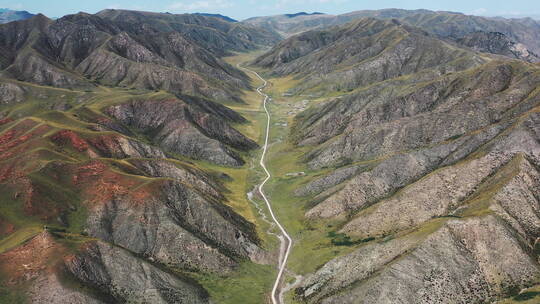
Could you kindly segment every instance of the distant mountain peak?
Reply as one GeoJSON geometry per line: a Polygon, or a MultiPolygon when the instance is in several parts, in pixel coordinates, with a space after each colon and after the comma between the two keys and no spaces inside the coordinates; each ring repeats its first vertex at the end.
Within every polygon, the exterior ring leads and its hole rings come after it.
{"type": "Polygon", "coordinates": [[[238,20],[236,20],[230,17],[219,14],[204,13],[196,12],[198,13],[194,13],[194,15],[198,15],[202,16],[211,17],[219,18],[229,22],[238,22],[238,20]]]}
{"type": "Polygon", "coordinates": [[[18,11],[12,10],[5,8],[0,8],[0,24],[19,20],[23,20],[31,18],[35,14],[32,14],[27,11],[18,11]]]}
{"type": "Polygon", "coordinates": [[[309,13],[305,12],[297,12],[299,13],[289,14],[285,14],[286,17],[292,18],[300,16],[304,16],[317,15],[324,15],[324,13],[318,12],[309,13]]]}

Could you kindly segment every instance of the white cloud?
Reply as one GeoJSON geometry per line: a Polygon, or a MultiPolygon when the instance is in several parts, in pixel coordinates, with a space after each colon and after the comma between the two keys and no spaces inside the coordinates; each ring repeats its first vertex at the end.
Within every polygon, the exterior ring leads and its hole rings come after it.
{"type": "Polygon", "coordinates": [[[213,9],[211,10],[219,9],[228,8],[233,5],[230,1],[226,0],[197,0],[199,1],[187,2],[189,1],[175,2],[168,6],[168,9],[172,10],[187,11],[200,10],[204,10],[213,9]]]}
{"type": "Polygon", "coordinates": [[[140,5],[125,5],[115,4],[111,4],[107,6],[106,9],[120,9],[135,10],[144,11],[149,9],[148,7],[140,5]]]}
{"type": "Polygon", "coordinates": [[[474,15],[484,15],[489,11],[485,8],[480,8],[473,10],[471,13],[474,15]]]}
{"type": "Polygon", "coordinates": [[[20,3],[0,3],[0,8],[5,8],[13,10],[22,10],[24,8],[22,4],[20,3]]]}
{"type": "Polygon", "coordinates": [[[300,5],[319,4],[342,4],[346,2],[349,2],[349,0],[276,0],[273,6],[276,9],[284,9],[291,6],[292,5],[300,5]]]}

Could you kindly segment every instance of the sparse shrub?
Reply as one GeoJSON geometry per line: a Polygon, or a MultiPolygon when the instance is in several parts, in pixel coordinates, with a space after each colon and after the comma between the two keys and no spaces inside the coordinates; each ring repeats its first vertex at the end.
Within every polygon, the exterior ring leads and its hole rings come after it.
{"type": "Polygon", "coordinates": [[[448,139],[451,140],[455,140],[461,137],[462,136],[464,135],[462,134],[458,134],[453,136],[452,136],[448,139]]]}
{"type": "Polygon", "coordinates": [[[332,239],[331,240],[332,245],[337,246],[350,246],[354,245],[371,241],[375,239],[374,237],[369,237],[365,239],[353,240],[350,239],[352,238],[344,233],[337,233],[333,231],[332,231],[328,233],[328,237],[332,239]]]}
{"type": "Polygon", "coordinates": [[[540,292],[535,291],[531,291],[529,292],[524,292],[515,296],[513,299],[517,301],[527,301],[535,298],[538,296],[540,296],[540,292]]]}

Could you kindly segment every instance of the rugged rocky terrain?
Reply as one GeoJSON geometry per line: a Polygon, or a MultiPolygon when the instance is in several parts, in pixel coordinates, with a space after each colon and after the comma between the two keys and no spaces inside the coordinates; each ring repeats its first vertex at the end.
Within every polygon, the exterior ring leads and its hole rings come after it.
{"type": "Polygon", "coordinates": [[[355,12],[340,16],[301,13],[236,22],[222,16],[106,10],[93,15],[81,13],[52,20],[42,15],[0,25],[0,303],[265,303],[274,282],[279,249],[272,226],[257,207],[260,197],[246,195],[260,177],[253,165],[264,125],[253,78],[238,68],[237,63],[248,64],[268,80],[266,91],[272,120],[266,165],[273,176],[264,188],[276,214],[294,240],[283,284],[284,299],[297,303],[484,303],[538,296],[529,290],[540,287],[540,72],[536,21],[477,17],[447,12],[388,10],[355,12]],[[225,56],[272,46],[267,52],[225,56]]]}
{"type": "Polygon", "coordinates": [[[244,163],[240,156],[231,148],[246,151],[256,148],[257,144],[230,126],[228,122],[242,123],[246,120],[235,112],[225,107],[206,100],[187,96],[183,96],[181,100],[141,101],[135,101],[106,108],[105,112],[116,120],[149,135],[151,141],[169,151],[195,159],[207,160],[220,165],[239,166],[244,163]]]}
{"type": "MultiPolygon", "coordinates": [[[[299,160],[306,164],[310,174],[293,193],[303,198],[306,207],[305,216],[310,223],[333,227],[334,244],[355,247],[350,252],[330,260],[307,276],[295,292],[298,300],[313,303],[486,303],[517,294],[521,290],[538,284],[540,277],[538,246],[540,227],[539,205],[540,169],[540,68],[526,60],[514,60],[469,51],[396,21],[384,21],[368,18],[328,29],[309,31],[287,39],[254,61],[255,65],[269,69],[270,75],[295,77],[298,85],[287,92],[290,96],[316,92],[321,97],[312,106],[295,117],[290,136],[291,142],[305,153],[299,160]],[[394,32],[400,35],[388,40],[394,32]]],[[[500,43],[491,37],[490,47],[500,43]]],[[[500,34],[489,34],[502,39],[500,34]]]]}
{"type": "Polygon", "coordinates": [[[33,83],[71,89],[92,89],[99,85],[166,90],[170,92],[201,96],[222,101],[240,101],[240,89],[248,88],[246,74],[230,66],[219,58],[231,51],[248,50],[275,41],[274,37],[248,27],[213,17],[194,15],[170,15],[108,10],[92,15],[82,13],[66,16],[53,21],[40,14],[27,20],[9,23],[0,27],[0,67],[2,76],[33,83]]]}
{"type": "Polygon", "coordinates": [[[222,17],[202,14],[167,14],[142,12],[123,10],[105,10],[95,14],[104,19],[114,21],[123,31],[134,31],[137,33],[143,33],[149,30],[152,32],[163,32],[176,31],[185,35],[205,49],[221,56],[226,54],[230,54],[231,51],[246,51],[272,45],[279,41],[280,37],[273,32],[249,25],[227,20],[222,17]]]}
{"type": "Polygon", "coordinates": [[[539,62],[540,58],[538,55],[528,50],[524,44],[516,43],[511,40],[504,34],[496,32],[476,32],[464,36],[456,41],[458,44],[464,46],[469,47],[476,51],[502,55],[530,62],[539,62]]]}

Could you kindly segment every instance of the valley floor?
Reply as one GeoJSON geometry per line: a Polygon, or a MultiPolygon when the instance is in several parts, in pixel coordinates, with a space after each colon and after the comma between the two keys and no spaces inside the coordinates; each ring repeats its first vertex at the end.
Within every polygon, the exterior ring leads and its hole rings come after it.
{"type": "MultiPolygon", "coordinates": [[[[265,92],[270,96],[268,107],[271,115],[268,153],[266,157],[267,166],[272,176],[264,188],[273,207],[276,216],[294,240],[285,275],[283,286],[287,292],[284,296],[284,303],[299,303],[294,297],[294,289],[304,275],[313,272],[334,257],[351,252],[355,248],[350,246],[336,246],[332,244],[333,236],[332,232],[336,229],[331,222],[314,224],[305,220],[304,215],[309,200],[294,195],[294,191],[301,185],[318,177],[322,172],[309,170],[301,161],[301,157],[305,154],[305,149],[296,147],[290,142],[289,133],[293,120],[294,115],[305,109],[311,103],[320,101],[303,97],[290,97],[284,96],[286,91],[296,84],[290,78],[270,78],[265,92]]],[[[239,129],[245,133],[254,135],[258,133],[258,143],[263,144],[262,138],[265,121],[261,107],[255,110],[253,107],[260,107],[260,99],[254,98],[251,92],[246,92],[249,102],[246,106],[231,107],[249,119],[252,124],[246,129],[239,129]]],[[[255,164],[260,155],[252,156],[248,169],[245,187],[250,189],[265,176],[255,164]]],[[[275,252],[279,244],[275,236],[265,232],[269,225],[257,218],[258,230],[262,234],[269,250],[275,252]]],[[[226,58],[230,64],[237,64],[246,65],[261,53],[255,52],[226,58]]],[[[257,88],[260,84],[260,80],[253,76],[253,85],[257,88]]],[[[280,234],[279,230],[274,226],[270,232],[280,234]]],[[[255,203],[265,204],[259,196],[255,203]]],[[[262,74],[267,71],[253,69],[262,74]]],[[[244,299],[247,303],[251,303],[249,299],[244,299]]],[[[270,300],[269,293],[266,300],[270,300]]],[[[240,187],[235,185],[235,190],[240,187]]]]}

